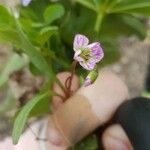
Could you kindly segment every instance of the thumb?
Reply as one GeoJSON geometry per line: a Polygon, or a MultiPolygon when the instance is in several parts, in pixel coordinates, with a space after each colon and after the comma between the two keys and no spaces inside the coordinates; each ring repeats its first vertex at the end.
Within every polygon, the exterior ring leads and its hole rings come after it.
{"type": "Polygon", "coordinates": [[[113,149],[118,150],[133,150],[133,149],[129,140],[126,134],[123,129],[122,129],[120,125],[116,124],[117,125],[113,125],[109,127],[104,131],[102,139],[105,150],[115,150],[113,149]]]}

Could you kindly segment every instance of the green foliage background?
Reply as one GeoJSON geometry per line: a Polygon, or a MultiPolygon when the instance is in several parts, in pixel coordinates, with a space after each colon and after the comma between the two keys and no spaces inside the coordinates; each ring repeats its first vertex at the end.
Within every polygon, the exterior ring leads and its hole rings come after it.
{"type": "MultiPolygon", "coordinates": [[[[0,42],[11,44],[13,48],[13,56],[7,63],[1,72],[0,77],[0,88],[6,90],[7,95],[3,106],[7,106],[7,111],[10,102],[13,96],[7,84],[10,74],[14,71],[27,67],[35,76],[38,75],[45,77],[45,81],[43,87],[41,87],[41,91],[26,104],[19,112],[15,120],[13,134],[13,142],[17,143],[26,123],[28,117],[32,115],[36,116],[50,111],[48,107],[46,107],[50,99],[53,94],[47,91],[50,91],[49,87],[55,79],[56,74],[61,71],[68,70],[72,61],[73,53],[72,45],[75,34],[79,33],[84,34],[90,38],[90,41],[100,41],[105,53],[105,58],[102,62],[102,66],[115,62],[121,57],[118,48],[118,39],[123,36],[128,37],[132,35],[136,36],[142,41],[146,36],[146,26],[144,22],[144,17],[150,17],[150,4],[149,0],[61,0],[56,2],[52,2],[48,0],[33,0],[28,7],[18,6],[17,10],[20,16],[15,18],[14,11],[1,5],[0,8],[0,42]],[[27,55],[30,60],[24,63],[23,54],[27,55]]],[[[86,140],[81,142],[82,144],[76,145],[74,149],[87,149],[87,145],[91,142],[91,146],[90,150],[96,150],[96,145],[90,137],[91,141],[86,140]]],[[[84,74],[80,68],[76,71],[79,75],[84,74]]],[[[5,110],[0,108],[0,113],[5,112],[5,110]]]]}

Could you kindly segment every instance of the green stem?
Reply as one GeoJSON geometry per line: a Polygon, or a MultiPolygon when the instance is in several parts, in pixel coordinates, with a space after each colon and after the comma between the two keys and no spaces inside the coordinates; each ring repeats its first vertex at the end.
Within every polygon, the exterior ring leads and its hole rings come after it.
{"type": "Polygon", "coordinates": [[[94,29],[97,33],[100,31],[103,19],[104,16],[102,12],[101,14],[100,11],[97,15],[97,17],[94,29]]]}
{"type": "Polygon", "coordinates": [[[54,91],[54,96],[58,96],[60,98],[64,101],[65,101],[65,97],[64,97],[61,95],[55,92],[54,91]]]}
{"type": "Polygon", "coordinates": [[[73,76],[75,75],[75,71],[77,63],[77,61],[73,61],[71,67],[71,75],[66,79],[65,86],[67,90],[67,93],[66,98],[69,98],[72,94],[71,88],[72,84],[73,76]]]}
{"type": "Polygon", "coordinates": [[[106,15],[108,6],[109,5],[109,1],[107,0],[100,6],[100,7],[97,12],[97,18],[95,23],[95,27],[94,30],[98,33],[99,33],[101,29],[102,23],[103,20],[105,15],[106,15]]]}

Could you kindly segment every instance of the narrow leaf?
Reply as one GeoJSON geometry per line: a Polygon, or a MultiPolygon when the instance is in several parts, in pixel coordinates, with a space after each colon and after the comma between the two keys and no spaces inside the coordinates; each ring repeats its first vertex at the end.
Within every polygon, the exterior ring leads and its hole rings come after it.
{"type": "Polygon", "coordinates": [[[15,144],[17,144],[20,137],[22,133],[25,126],[25,124],[30,113],[37,103],[38,103],[42,100],[49,96],[50,94],[49,90],[48,92],[42,93],[37,94],[37,95],[30,100],[29,101],[22,109],[18,115],[15,120],[12,134],[13,142],[15,144]]]}
{"type": "Polygon", "coordinates": [[[25,33],[23,32],[17,19],[15,19],[17,30],[20,38],[21,44],[20,42],[21,46],[21,47],[26,54],[28,55],[31,60],[32,63],[43,73],[50,79],[52,78],[53,74],[52,68],[49,66],[48,65],[46,61],[42,55],[41,54],[39,50],[35,48],[29,40],[25,33]]]}
{"type": "Polygon", "coordinates": [[[97,8],[96,10],[94,4],[86,0],[76,0],[76,2],[77,2],[84,6],[85,7],[86,7],[92,10],[97,12],[97,8]]]}
{"type": "Polygon", "coordinates": [[[24,66],[24,62],[22,58],[17,54],[13,54],[9,60],[8,61],[6,65],[2,71],[0,75],[0,87],[4,85],[7,81],[9,78],[10,74],[11,74],[15,71],[19,70],[20,69],[24,66]]]}
{"type": "Polygon", "coordinates": [[[143,1],[139,0],[129,0],[125,1],[122,1],[109,10],[108,9],[108,13],[121,13],[119,12],[123,13],[138,14],[149,16],[150,16],[150,1],[148,0],[141,0],[143,1]]]}
{"type": "Polygon", "coordinates": [[[11,17],[8,11],[4,6],[0,5],[0,30],[5,30],[9,28],[10,27],[10,23],[11,17]]]}

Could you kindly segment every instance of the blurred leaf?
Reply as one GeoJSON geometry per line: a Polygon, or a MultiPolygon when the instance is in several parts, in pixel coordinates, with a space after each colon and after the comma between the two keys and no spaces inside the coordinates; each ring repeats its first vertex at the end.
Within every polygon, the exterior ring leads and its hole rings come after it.
{"type": "Polygon", "coordinates": [[[101,44],[103,48],[104,52],[104,58],[99,64],[100,66],[104,66],[110,64],[111,64],[119,60],[121,56],[120,54],[120,50],[119,52],[117,45],[114,43],[109,42],[105,41],[106,42],[102,42],[101,44]]]}
{"type": "Polygon", "coordinates": [[[93,3],[96,5],[94,6],[98,6],[99,7],[101,0],[93,0],[93,3]]]}
{"type": "Polygon", "coordinates": [[[30,100],[29,101],[21,110],[17,116],[15,120],[12,134],[13,142],[15,144],[17,144],[20,136],[21,136],[22,133],[25,126],[25,124],[30,113],[37,103],[38,103],[42,100],[47,98],[50,94],[50,91],[46,92],[48,91],[41,93],[40,93],[35,96],[30,100]]]}
{"type": "Polygon", "coordinates": [[[31,61],[29,64],[29,66],[30,72],[34,75],[42,75],[41,71],[36,67],[35,66],[31,61]]]}
{"type": "Polygon", "coordinates": [[[4,85],[7,81],[8,80],[10,75],[15,71],[19,70],[20,69],[24,66],[24,62],[25,63],[21,57],[22,56],[20,56],[17,54],[13,54],[9,59],[7,62],[6,66],[5,66],[0,75],[0,87],[4,85]]]}
{"type": "Polygon", "coordinates": [[[146,91],[143,91],[141,95],[144,97],[149,98],[150,100],[150,92],[145,90],[146,91]]]}
{"type": "Polygon", "coordinates": [[[34,107],[30,113],[30,117],[34,117],[32,116],[36,117],[40,117],[47,114],[48,113],[50,113],[50,98],[44,98],[44,99],[39,101],[34,107]]]}
{"type": "Polygon", "coordinates": [[[49,5],[50,1],[48,0],[32,0],[32,1],[28,7],[21,7],[20,10],[19,14],[20,12],[20,17],[24,19],[30,19],[34,22],[40,22],[38,21],[43,22],[44,22],[43,15],[43,13],[46,7],[49,5]]]}
{"type": "Polygon", "coordinates": [[[29,40],[25,33],[23,32],[17,19],[15,19],[16,24],[18,33],[20,38],[21,44],[20,42],[21,46],[21,47],[26,54],[27,54],[34,65],[42,72],[50,79],[53,77],[53,72],[51,67],[49,66],[48,65],[46,61],[42,55],[41,55],[40,51],[37,51],[39,50],[35,48],[29,40]]]}
{"type": "Polygon", "coordinates": [[[54,34],[58,29],[58,27],[54,26],[48,26],[43,28],[42,28],[40,32],[39,33],[38,37],[37,37],[36,41],[38,41],[38,43],[42,46],[43,45],[48,41],[52,34],[54,34]]]}
{"type": "Polygon", "coordinates": [[[146,36],[146,30],[144,25],[143,22],[142,24],[140,20],[132,16],[129,16],[125,15],[127,16],[122,16],[122,21],[127,25],[132,28],[130,29],[134,31],[133,32],[137,35],[139,35],[137,36],[141,39],[144,39],[146,36]]]}
{"type": "Polygon", "coordinates": [[[98,145],[97,141],[96,136],[92,135],[90,136],[89,136],[81,141],[82,142],[77,143],[76,145],[69,149],[70,150],[97,150],[98,146],[98,145]]]}
{"type": "Polygon", "coordinates": [[[94,5],[95,4],[99,3],[97,1],[97,0],[94,1],[94,4],[92,0],[74,0],[77,2],[83,5],[83,6],[88,8],[92,10],[97,12],[97,10],[94,5]]]}
{"type": "Polygon", "coordinates": [[[45,9],[44,16],[45,22],[49,24],[56,20],[60,18],[64,15],[65,11],[63,6],[59,4],[54,4],[49,6],[45,9]]]}
{"type": "Polygon", "coordinates": [[[38,35],[40,29],[39,28],[35,28],[32,26],[33,24],[32,20],[28,19],[24,19],[20,18],[19,21],[21,27],[24,32],[30,41],[32,43],[34,44],[32,45],[37,44],[36,38],[38,35]]]}
{"type": "Polygon", "coordinates": [[[3,113],[7,113],[8,112],[13,108],[14,108],[15,105],[16,107],[16,102],[10,89],[8,88],[9,89],[5,89],[5,92],[3,91],[5,93],[6,93],[4,98],[0,104],[0,115],[3,115],[3,113]]]}
{"type": "Polygon", "coordinates": [[[128,0],[124,1],[122,0],[121,2],[116,5],[114,6],[116,7],[111,8],[108,13],[121,13],[119,12],[128,13],[135,13],[145,15],[150,16],[150,1],[148,0],[128,0]]]}
{"type": "Polygon", "coordinates": [[[0,42],[6,44],[12,44],[12,45],[20,48],[20,39],[18,34],[15,30],[9,29],[8,30],[2,31],[0,31],[0,42]]]}
{"type": "Polygon", "coordinates": [[[4,6],[0,5],[0,30],[5,30],[9,28],[10,26],[11,21],[10,23],[11,20],[11,17],[8,11],[4,6]]]}
{"type": "Polygon", "coordinates": [[[122,36],[128,36],[135,35],[139,37],[140,39],[144,39],[146,35],[146,28],[144,24],[137,18],[133,16],[129,15],[120,14],[118,15],[109,15],[104,19],[101,30],[100,37],[102,39],[109,38],[110,41],[114,39],[116,39],[122,36]]]}

